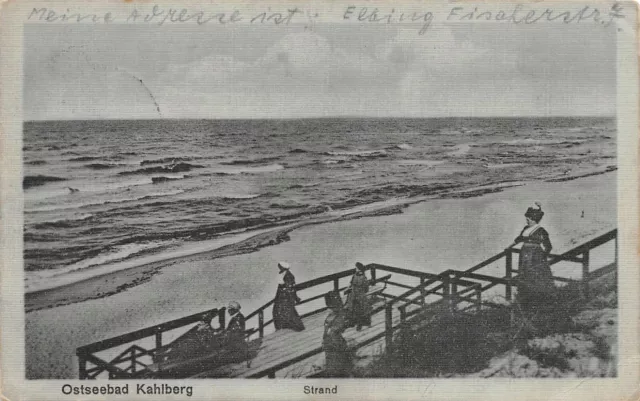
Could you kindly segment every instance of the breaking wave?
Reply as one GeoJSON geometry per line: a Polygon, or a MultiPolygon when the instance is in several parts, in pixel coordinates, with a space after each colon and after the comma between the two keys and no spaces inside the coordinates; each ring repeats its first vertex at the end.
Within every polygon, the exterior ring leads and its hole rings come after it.
{"type": "Polygon", "coordinates": [[[83,223],[84,221],[92,219],[94,216],[91,214],[84,214],[76,218],[59,219],[46,222],[39,223],[34,225],[36,229],[59,228],[68,228],[75,227],[83,223]]]}
{"type": "Polygon", "coordinates": [[[246,159],[234,160],[226,162],[221,162],[218,164],[225,165],[246,165],[259,164],[268,163],[279,159],[279,157],[263,157],[265,158],[250,159],[246,159]]]}
{"type": "Polygon", "coordinates": [[[120,175],[129,175],[142,174],[165,173],[172,173],[187,172],[197,168],[202,168],[205,166],[193,164],[181,162],[181,163],[171,165],[150,167],[128,171],[124,171],[117,174],[120,175]]]}

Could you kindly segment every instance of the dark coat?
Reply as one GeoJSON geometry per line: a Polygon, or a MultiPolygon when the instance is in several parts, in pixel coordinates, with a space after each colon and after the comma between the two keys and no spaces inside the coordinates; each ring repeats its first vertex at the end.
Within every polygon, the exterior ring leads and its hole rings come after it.
{"type": "Polygon", "coordinates": [[[283,277],[284,284],[279,284],[276,295],[274,299],[274,305],[272,313],[274,324],[276,330],[288,328],[297,331],[301,331],[305,329],[304,325],[295,307],[295,305],[301,301],[297,294],[295,287],[295,278],[288,270],[283,277]]]}
{"type": "Polygon", "coordinates": [[[242,313],[239,312],[231,318],[227,326],[227,332],[232,333],[244,333],[245,329],[245,318],[242,314],[242,313]]]}
{"type": "Polygon", "coordinates": [[[283,280],[284,284],[290,286],[295,286],[295,276],[289,271],[291,270],[286,270],[285,274],[284,272],[283,280]]]}
{"type": "Polygon", "coordinates": [[[221,333],[210,326],[208,318],[180,337],[167,346],[163,347],[163,350],[154,355],[154,362],[158,363],[182,360],[219,352],[218,356],[220,363],[229,363],[233,361],[240,361],[248,359],[248,346],[245,340],[245,317],[240,313],[238,313],[230,319],[226,329],[221,333]]]}
{"type": "Polygon", "coordinates": [[[225,333],[225,345],[233,347],[239,346],[245,342],[245,317],[239,312],[231,318],[227,326],[225,333]]]}
{"type": "Polygon", "coordinates": [[[326,319],[324,324],[323,347],[325,354],[325,364],[323,376],[328,377],[348,377],[353,365],[352,352],[349,348],[346,341],[342,335],[348,326],[348,319],[343,309],[339,308],[330,312],[326,319]]]}
{"type": "Polygon", "coordinates": [[[363,271],[358,271],[353,277],[351,283],[351,290],[347,298],[346,304],[345,306],[351,323],[360,326],[362,325],[371,326],[371,319],[370,315],[371,311],[371,305],[367,294],[369,290],[369,283],[363,271]]]}
{"type": "Polygon", "coordinates": [[[518,297],[522,305],[527,309],[532,309],[549,300],[549,297],[554,293],[555,287],[553,278],[550,266],[548,262],[548,256],[552,248],[548,232],[544,228],[540,227],[535,228],[530,234],[524,235],[526,226],[515,240],[514,243],[523,243],[519,257],[517,282],[518,288],[518,297]]]}

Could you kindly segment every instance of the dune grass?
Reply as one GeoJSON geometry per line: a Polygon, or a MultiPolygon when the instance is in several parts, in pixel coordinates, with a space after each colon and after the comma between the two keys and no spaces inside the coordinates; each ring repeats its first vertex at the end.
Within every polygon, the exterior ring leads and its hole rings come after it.
{"type": "MultiPolygon", "coordinates": [[[[543,369],[554,369],[555,377],[577,369],[575,359],[585,355],[574,347],[566,345],[562,342],[571,340],[589,344],[588,355],[607,361],[611,360],[611,345],[602,337],[594,334],[593,330],[599,323],[594,320],[574,318],[585,311],[617,307],[615,274],[598,283],[593,283],[590,299],[581,298],[579,283],[573,283],[557,290],[552,300],[532,312],[524,313],[515,301],[510,308],[495,308],[485,307],[479,312],[470,313],[458,312],[453,313],[442,307],[424,310],[399,330],[394,339],[393,348],[382,353],[371,365],[356,372],[356,377],[463,377],[481,371],[489,366],[493,358],[508,352],[512,352],[530,359],[543,369]]],[[[579,377],[590,374],[578,372],[579,377]]]]}

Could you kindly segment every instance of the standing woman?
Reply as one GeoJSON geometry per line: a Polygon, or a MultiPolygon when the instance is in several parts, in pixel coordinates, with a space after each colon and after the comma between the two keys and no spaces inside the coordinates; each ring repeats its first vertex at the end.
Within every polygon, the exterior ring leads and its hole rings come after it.
{"type": "Polygon", "coordinates": [[[295,276],[289,271],[290,267],[288,263],[284,262],[280,262],[278,266],[280,270],[280,274],[284,274],[282,283],[278,284],[277,292],[274,301],[274,305],[272,314],[274,323],[276,330],[285,329],[289,328],[295,331],[301,331],[305,329],[304,325],[295,307],[296,304],[300,302],[300,299],[297,295],[295,287],[295,276]]]}
{"type": "Polygon", "coordinates": [[[346,303],[346,307],[351,324],[357,326],[357,331],[361,330],[362,326],[371,326],[371,317],[370,315],[371,309],[367,293],[369,289],[369,282],[364,272],[365,268],[363,264],[358,262],[356,265],[356,270],[351,282],[350,290],[346,303]]]}
{"type": "Polygon", "coordinates": [[[548,256],[552,248],[548,232],[539,224],[544,214],[538,201],[534,206],[528,208],[525,214],[526,225],[520,234],[509,247],[509,248],[521,242],[523,243],[519,258],[517,282],[518,290],[518,301],[525,312],[535,312],[538,307],[545,306],[551,301],[555,288],[553,277],[548,260],[548,256]]]}

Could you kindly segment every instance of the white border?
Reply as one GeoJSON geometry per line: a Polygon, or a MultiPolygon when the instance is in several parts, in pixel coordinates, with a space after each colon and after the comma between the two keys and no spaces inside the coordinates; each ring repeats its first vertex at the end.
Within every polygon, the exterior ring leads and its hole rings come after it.
{"type": "MultiPolygon", "coordinates": [[[[636,3],[623,3],[628,18],[620,23],[617,52],[618,170],[619,287],[620,357],[618,378],[562,380],[556,379],[486,379],[470,380],[452,379],[430,380],[415,379],[315,380],[206,380],[188,381],[195,388],[192,399],[227,400],[235,399],[280,400],[330,398],[345,400],[371,399],[376,400],[399,399],[476,400],[496,399],[515,400],[609,400],[638,399],[637,387],[639,375],[638,322],[639,290],[638,213],[638,92],[636,3]],[[335,396],[307,396],[303,394],[303,385],[339,385],[339,394],[335,396]]],[[[134,6],[150,8],[150,2],[128,3],[112,1],[51,2],[12,1],[3,6],[0,24],[1,99],[0,172],[0,241],[2,253],[0,276],[0,295],[1,393],[10,400],[76,400],[79,396],[65,396],[60,391],[62,384],[90,384],[76,380],[25,380],[22,248],[22,225],[23,198],[22,189],[22,30],[25,19],[32,7],[72,8],[78,10],[111,11],[119,15],[127,15],[134,6]]],[[[287,8],[295,6],[321,11],[322,17],[315,23],[340,22],[345,5],[389,6],[390,2],[305,2],[283,1],[279,3],[269,2],[215,4],[211,2],[173,4],[176,8],[192,7],[214,11],[237,8],[248,10],[287,8]]],[[[471,6],[465,3],[424,2],[404,0],[402,4],[407,8],[432,9],[436,15],[445,16],[452,6],[471,6]]],[[[130,396],[115,397],[130,400],[139,399],[170,400],[179,398],[175,396],[130,396]]],[[[559,7],[561,3],[539,2],[531,7],[544,8],[554,5],[559,7]]],[[[579,10],[585,3],[564,3],[563,7],[579,10]]],[[[611,3],[590,3],[606,9],[611,3]]],[[[81,399],[104,399],[100,396],[86,396],[81,399]]],[[[502,3],[505,9],[515,3],[502,3]]],[[[172,384],[183,384],[187,381],[172,381],[172,384]]],[[[493,3],[485,3],[484,7],[492,7],[493,3]]],[[[157,2],[168,7],[170,3],[157,2]]]]}

